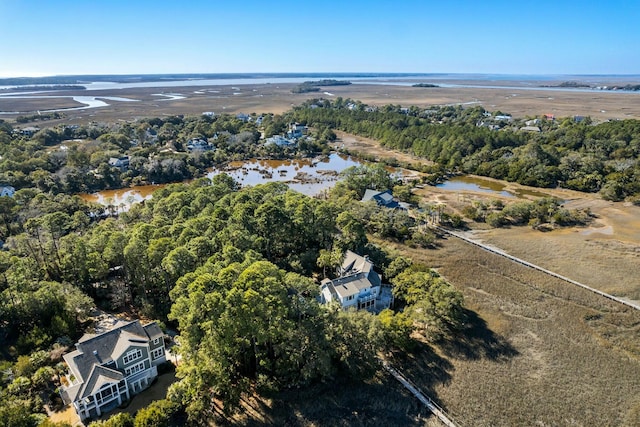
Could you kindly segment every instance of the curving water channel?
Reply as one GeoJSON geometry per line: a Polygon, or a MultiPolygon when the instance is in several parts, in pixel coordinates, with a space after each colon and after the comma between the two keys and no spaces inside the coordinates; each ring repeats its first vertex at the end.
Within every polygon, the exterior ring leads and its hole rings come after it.
{"type": "Polygon", "coordinates": [[[495,181],[472,176],[457,176],[435,186],[438,188],[444,190],[461,192],[463,191],[484,193],[511,198],[526,198],[526,196],[541,197],[550,197],[546,193],[539,191],[520,188],[514,188],[506,190],[506,186],[500,182],[495,181]]]}

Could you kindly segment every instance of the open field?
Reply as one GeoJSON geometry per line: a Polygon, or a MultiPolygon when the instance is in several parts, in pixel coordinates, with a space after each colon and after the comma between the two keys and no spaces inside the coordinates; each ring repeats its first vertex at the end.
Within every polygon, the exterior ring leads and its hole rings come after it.
{"type": "MultiPolygon", "coordinates": [[[[37,114],[37,110],[43,110],[82,107],[82,104],[69,98],[34,99],[24,98],[19,98],[15,99],[0,97],[0,111],[29,111],[37,114]]],[[[1,115],[0,118],[4,118],[1,115]]]]}
{"type": "Polygon", "coordinates": [[[467,331],[460,336],[399,362],[406,374],[433,396],[463,425],[484,426],[536,425],[573,426],[631,426],[640,424],[640,312],[615,303],[541,273],[492,254],[450,237],[436,250],[414,250],[396,245],[400,253],[407,254],[435,268],[464,294],[470,317],[467,331]]]}
{"type": "MultiPolygon", "coordinates": [[[[400,104],[405,106],[414,105],[425,107],[436,105],[460,104],[469,106],[480,105],[491,111],[500,110],[518,117],[537,116],[547,113],[554,114],[558,117],[578,115],[590,116],[597,120],[616,118],[640,118],[640,93],[629,93],[614,91],[584,91],[530,90],[536,83],[531,81],[528,89],[520,82],[499,82],[503,85],[516,87],[499,89],[480,85],[491,83],[484,81],[454,81],[448,83],[477,85],[477,87],[454,87],[420,88],[387,84],[374,84],[356,83],[345,86],[333,86],[314,93],[293,94],[290,90],[297,85],[292,83],[210,86],[178,87],[163,87],[43,92],[36,95],[45,96],[79,96],[99,98],[112,97],[128,98],[137,102],[106,100],[109,106],[64,112],[67,116],[59,121],[45,122],[50,125],[61,123],[81,124],[90,121],[106,122],[120,120],[132,120],[136,118],[178,114],[191,115],[209,111],[217,113],[281,113],[309,99],[319,97],[334,98],[339,96],[358,100],[372,105],[400,104]]],[[[20,99],[0,96],[0,111],[20,111],[24,114],[80,105],[69,98],[20,99]]],[[[12,119],[17,115],[3,114],[1,118],[12,119]]]]}

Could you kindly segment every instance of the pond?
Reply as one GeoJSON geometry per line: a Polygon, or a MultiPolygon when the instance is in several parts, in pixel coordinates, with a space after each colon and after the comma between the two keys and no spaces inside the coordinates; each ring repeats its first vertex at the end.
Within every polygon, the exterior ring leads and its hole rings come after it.
{"type": "MultiPolygon", "coordinates": [[[[319,194],[333,187],[339,178],[340,173],[349,167],[363,165],[352,157],[334,153],[324,157],[286,160],[261,160],[255,159],[244,161],[231,162],[227,167],[220,169],[214,168],[206,175],[209,179],[221,173],[226,173],[243,186],[250,186],[273,181],[284,182],[293,190],[312,196],[319,194]]],[[[126,210],[134,203],[151,198],[153,191],[163,188],[164,184],[156,185],[139,186],[115,190],[106,190],[90,194],[79,195],[86,201],[95,202],[121,210],[126,210]]]]}
{"type": "Polygon", "coordinates": [[[541,197],[549,197],[548,194],[538,191],[520,188],[505,190],[505,185],[499,182],[478,177],[464,176],[457,176],[435,186],[443,190],[458,191],[470,191],[491,194],[498,196],[517,198],[526,198],[526,196],[541,197]]]}
{"type": "Polygon", "coordinates": [[[255,160],[232,162],[223,170],[214,170],[206,175],[210,178],[221,173],[226,173],[243,186],[250,186],[273,181],[287,183],[291,189],[310,196],[314,196],[332,187],[338,179],[341,172],[352,166],[360,166],[362,163],[350,157],[340,154],[335,153],[321,158],[311,158],[287,160],[255,160]]]}

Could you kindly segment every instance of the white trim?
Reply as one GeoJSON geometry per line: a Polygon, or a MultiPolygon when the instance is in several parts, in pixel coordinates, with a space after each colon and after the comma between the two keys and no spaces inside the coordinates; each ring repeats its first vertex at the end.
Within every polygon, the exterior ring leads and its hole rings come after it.
{"type": "Polygon", "coordinates": [[[135,349],[128,351],[123,358],[123,362],[125,365],[129,363],[142,357],[143,356],[142,351],[140,348],[135,348],[135,349]]]}
{"type": "Polygon", "coordinates": [[[125,369],[125,373],[127,377],[134,375],[139,372],[143,371],[145,369],[144,362],[145,361],[142,361],[125,369]]]}
{"type": "Polygon", "coordinates": [[[151,357],[152,360],[154,360],[158,359],[164,355],[164,349],[163,347],[159,347],[159,348],[152,350],[151,357]]]}

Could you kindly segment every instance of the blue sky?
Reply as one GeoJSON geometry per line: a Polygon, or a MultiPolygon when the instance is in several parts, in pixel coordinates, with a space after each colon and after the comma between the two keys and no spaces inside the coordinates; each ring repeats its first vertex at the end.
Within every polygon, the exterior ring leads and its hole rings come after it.
{"type": "Polygon", "coordinates": [[[501,1],[412,0],[380,1],[373,0],[273,1],[187,0],[170,2],[141,0],[0,0],[0,76],[18,76],[74,74],[273,72],[392,72],[538,74],[640,74],[640,1],[501,1]]]}

